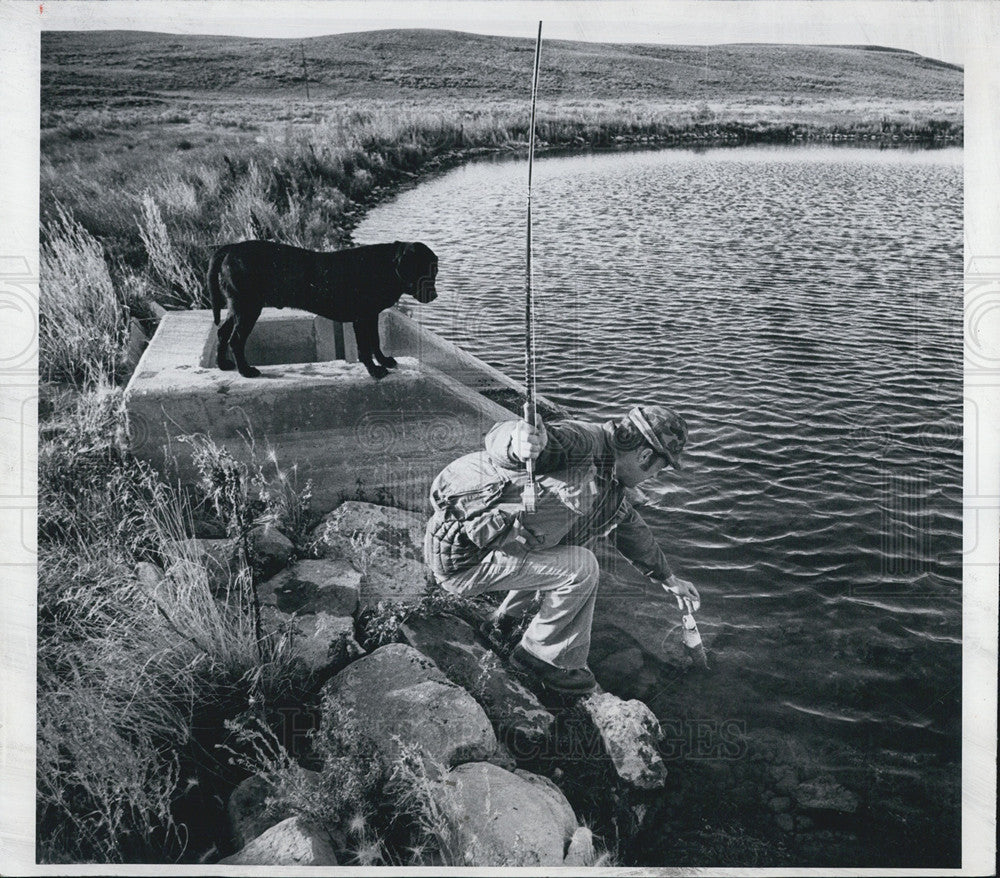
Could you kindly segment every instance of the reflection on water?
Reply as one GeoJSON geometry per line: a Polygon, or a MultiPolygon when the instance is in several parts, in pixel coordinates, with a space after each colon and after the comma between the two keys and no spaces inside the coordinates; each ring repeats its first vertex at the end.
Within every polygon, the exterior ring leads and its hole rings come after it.
{"type": "MultiPolygon", "coordinates": [[[[899,751],[940,767],[927,801],[956,802],[960,740],[962,153],[792,148],[743,148],[581,155],[537,160],[533,203],[539,390],[582,415],[596,419],[618,415],[636,400],[669,404],[683,413],[692,429],[685,469],[652,487],[645,515],[680,570],[702,588],[704,639],[729,670],[692,689],[675,685],[658,710],[733,717],[863,756],[889,772],[899,751]]],[[[441,258],[437,303],[416,313],[421,322],[516,377],[521,367],[524,266],[524,163],[475,163],[428,182],[373,212],[354,235],[358,243],[397,239],[425,241],[441,258]]]]}

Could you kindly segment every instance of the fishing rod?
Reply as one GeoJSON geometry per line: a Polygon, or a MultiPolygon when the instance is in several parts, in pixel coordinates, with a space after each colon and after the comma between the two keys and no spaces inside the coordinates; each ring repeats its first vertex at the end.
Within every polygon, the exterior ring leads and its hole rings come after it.
{"type": "MultiPolygon", "coordinates": [[[[533,428],[536,424],[536,406],[534,324],[532,308],[533,304],[532,273],[532,238],[531,201],[537,91],[540,61],[542,22],[539,20],[534,61],[530,115],[527,195],[526,273],[525,322],[525,378],[526,400],[524,406],[524,420],[533,428]]],[[[529,458],[527,462],[527,481],[522,493],[522,500],[525,511],[530,514],[536,512],[537,494],[534,473],[534,459],[529,458]]]]}

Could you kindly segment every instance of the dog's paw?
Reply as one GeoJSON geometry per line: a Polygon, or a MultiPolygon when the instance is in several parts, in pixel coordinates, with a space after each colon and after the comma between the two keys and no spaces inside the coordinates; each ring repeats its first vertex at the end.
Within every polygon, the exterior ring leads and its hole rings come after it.
{"type": "Polygon", "coordinates": [[[376,380],[380,380],[386,377],[389,373],[388,369],[378,365],[372,365],[370,366],[366,366],[371,376],[376,380]]]}
{"type": "Polygon", "coordinates": [[[217,359],[217,364],[219,369],[225,371],[229,371],[235,369],[236,367],[235,363],[231,361],[224,359],[217,359]]]}
{"type": "Polygon", "coordinates": [[[262,374],[260,370],[249,365],[246,369],[240,369],[240,373],[243,377],[248,378],[256,378],[261,376],[262,374]]]}
{"type": "Polygon", "coordinates": [[[379,359],[379,363],[383,366],[390,369],[396,368],[398,364],[396,359],[390,356],[384,356],[379,359]]]}

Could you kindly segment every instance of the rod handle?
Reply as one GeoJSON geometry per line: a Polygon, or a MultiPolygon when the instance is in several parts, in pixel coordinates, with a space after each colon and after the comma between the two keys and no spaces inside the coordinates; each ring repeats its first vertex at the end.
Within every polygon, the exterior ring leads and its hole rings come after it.
{"type": "MultiPolygon", "coordinates": [[[[534,479],[535,462],[533,458],[529,458],[526,463],[527,481],[522,492],[522,504],[527,513],[532,514],[537,510],[537,488],[534,479]]],[[[524,420],[534,428],[536,420],[536,411],[532,400],[524,402],[524,420]]]]}
{"type": "Polygon", "coordinates": [[[522,504],[526,513],[533,514],[537,511],[537,486],[534,480],[534,461],[529,461],[527,465],[527,472],[528,480],[522,492],[522,504]]]}

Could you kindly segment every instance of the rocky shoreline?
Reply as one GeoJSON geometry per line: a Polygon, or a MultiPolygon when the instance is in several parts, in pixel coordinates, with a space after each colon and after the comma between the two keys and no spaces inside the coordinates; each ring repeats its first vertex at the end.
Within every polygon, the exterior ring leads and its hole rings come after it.
{"type": "MultiPolygon", "coordinates": [[[[316,698],[320,727],[348,723],[354,735],[370,744],[387,776],[404,759],[418,758],[427,796],[450,836],[449,851],[426,851],[415,864],[452,862],[459,851],[462,864],[473,866],[592,865],[596,858],[592,836],[557,783],[566,773],[557,766],[569,754],[578,770],[596,772],[612,784],[605,792],[631,813],[631,823],[637,831],[653,792],[663,789],[668,774],[658,748],[664,732],[646,704],[599,690],[585,699],[555,699],[506,669],[504,660],[474,628],[477,610],[466,604],[458,608],[466,617],[435,609],[402,614],[395,641],[370,649],[369,616],[416,604],[429,593],[427,572],[419,558],[425,520],[417,513],[349,500],[330,513],[313,532],[314,557],[296,561],[292,541],[271,527],[258,527],[253,534],[255,562],[266,577],[256,586],[266,635],[285,638],[302,670],[319,686],[316,698]]],[[[227,808],[232,837],[216,841],[217,850],[238,849],[218,862],[245,865],[331,865],[350,861],[349,827],[320,826],[308,816],[282,807],[267,776],[253,774],[232,790],[227,808]]],[[[202,536],[189,540],[187,555],[199,558],[210,587],[221,601],[237,587],[238,563],[230,540],[202,536]]],[[[150,588],[179,572],[146,563],[136,573],[150,588]]],[[[323,764],[295,768],[320,797],[323,764]]]]}
{"type": "MultiPolygon", "coordinates": [[[[775,729],[737,730],[711,752],[692,752],[665,717],[687,713],[682,676],[692,671],[676,637],[648,650],[648,621],[621,612],[623,565],[606,555],[590,665],[605,688],[581,700],[553,696],[506,668],[503,651],[477,630],[489,607],[468,602],[437,602],[420,557],[425,519],[417,513],[350,499],[329,513],[311,533],[312,557],[296,560],[293,543],[271,527],[254,530],[254,555],[263,577],[257,588],[266,635],[283,638],[312,686],[302,710],[315,715],[320,734],[347,735],[353,747],[363,741],[387,778],[415,759],[425,808],[436,814],[438,848],[425,842],[418,857],[399,865],[527,866],[588,865],[601,861],[601,841],[628,864],[701,863],[814,864],[857,861],[865,825],[873,818],[857,789],[866,776],[860,768],[844,769],[859,783],[852,789],[775,729]],[[696,850],[690,849],[692,826],[701,823],[696,850]],[[717,822],[734,830],[707,829],[717,822]]],[[[292,807],[266,772],[246,775],[227,796],[226,823],[215,842],[219,863],[249,865],[326,865],[360,863],[350,825],[320,824],[311,813],[332,790],[322,780],[330,766],[307,747],[291,770],[309,809],[292,807]]],[[[229,540],[201,536],[190,545],[219,600],[234,587],[238,566],[229,540]]],[[[402,785],[387,783],[384,805],[393,811],[410,795],[402,785]]],[[[150,585],[175,574],[145,563],[136,574],[150,585]]]]}

